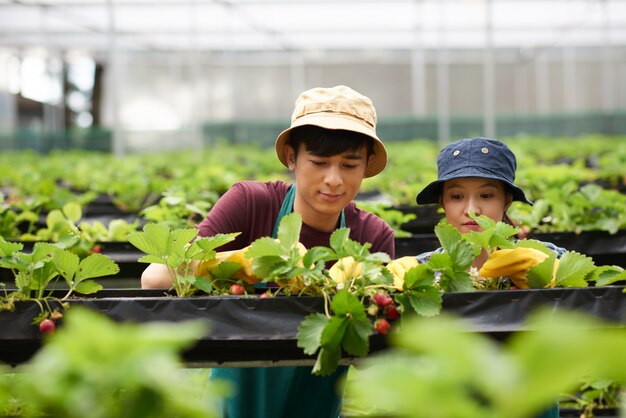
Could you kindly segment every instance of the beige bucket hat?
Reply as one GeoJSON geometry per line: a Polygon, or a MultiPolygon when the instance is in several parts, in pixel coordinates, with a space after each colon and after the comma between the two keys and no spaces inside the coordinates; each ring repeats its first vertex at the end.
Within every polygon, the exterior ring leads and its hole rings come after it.
{"type": "Polygon", "coordinates": [[[367,97],[346,86],[341,85],[330,88],[324,88],[318,87],[305,91],[299,95],[296,101],[290,127],[282,132],[277,138],[275,146],[278,157],[282,164],[287,166],[287,160],[284,145],[288,139],[293,128],[305,125],[313,125],[328,129],[354,131],[371,137],[374,141],[375,160],[366,170],[365,177],[371,177],[379,173],[385,168],[387,161],[386,149],[376,133],[377,116],[372,101],[367,97]]]}

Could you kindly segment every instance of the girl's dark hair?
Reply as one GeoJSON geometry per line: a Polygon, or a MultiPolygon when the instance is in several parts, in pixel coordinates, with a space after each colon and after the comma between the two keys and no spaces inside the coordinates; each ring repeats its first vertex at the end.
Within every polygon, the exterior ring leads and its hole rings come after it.
{"type": "Polygon", "coordinates": [[[312,125],[304,125],[291,129],[289,143],[295,150],[296,157],[301,144],[305,145],[306,150],[320,157],[327,157],[341,154],[347,151],[356,151],[365,145],[368,157],[374,153],[373,146],[373,139],[366,135],[352,131],[346,130],[337,130],[327,129],[312,125]]]}

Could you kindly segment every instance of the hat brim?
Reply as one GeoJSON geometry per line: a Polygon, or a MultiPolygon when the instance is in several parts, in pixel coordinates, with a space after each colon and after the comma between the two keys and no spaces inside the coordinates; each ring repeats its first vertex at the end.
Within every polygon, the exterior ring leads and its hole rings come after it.
{"type": "Polygon", "coordinates": [[[474,177],[499,180],[505,184],[512,193],[513,197],[513,201],[519,201],[533,206],[533,202],[527,199],[522,189],[505,179],[496,175],[478,170],[464,170],[462,175],[450,175],[432,182],[423,189],[416,197],[416,204],[434,204],[439,203],[443,185],[444,182],[450,180],[458,178],[467,178],[474,177]]]}
{"type": "Polygon", "coordinates": [[[323,112],[304,116],[293,122],[290,127],[281,132],[277,138],[275,144],[276,154],[283,165],[288,166],[287,157],[284,146],[290,136],[291,130],[297,127],[307,125],[313,125],[327,129],[338,130],[344,130],[356,132],[363,134],[373,139],[375,158],[368,166],[365,173],[365,177],[372,177],[383,171],[387,163],[387,153],[383,143],[377,136],[374,129],[366,126],[361,122],[349,116],[349,115],[326,112],[323,112]]]}

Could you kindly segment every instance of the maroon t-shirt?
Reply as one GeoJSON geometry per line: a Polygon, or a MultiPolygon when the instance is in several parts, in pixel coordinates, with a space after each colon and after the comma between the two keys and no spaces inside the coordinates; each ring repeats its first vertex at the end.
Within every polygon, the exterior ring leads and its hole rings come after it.
{"type": "MultiPolygon", "coordinates": [[[[237,183],[221,197],[202,222],[198,226],[200,236],[211,236],[219,233],[242,232],[234,241],[219,248],[222,251],[242,248],[261,237],[271,236],[273,229],[283,201],[290,185],[282,181],[270,182],[245,181],[237,183]]],[[[369,252],[385,252],[393,259],[395,255],[394,238],[394,232],[384,221],[373,214],[359,209],[351,201],[344,210],[346,227],[350,229],[350,238],[362,244],[369,241],[372,245],[369,252]]],[[[308,248],[315,246],[329,246],[331,233],[317,230],[303,223],[299,241],[308,248]]]]}

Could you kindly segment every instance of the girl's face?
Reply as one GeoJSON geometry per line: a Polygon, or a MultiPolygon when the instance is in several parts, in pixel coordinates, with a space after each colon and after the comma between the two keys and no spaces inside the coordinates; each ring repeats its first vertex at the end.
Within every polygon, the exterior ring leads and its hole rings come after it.
{"type": "Polygon", "coordinates": [[[512,201],[512,196],[505,191],[504,184],[497,180],[471,177],[473,178],[459,178],[444,182],[441,200],[441,204],[445,212],[448,222],[460,232],[465,233],[472,231],[481,231],[482,229],[468,214],[473,211],[477,215],[484,215],[495,221],[502,221],[505,213],[512,201]]]}

